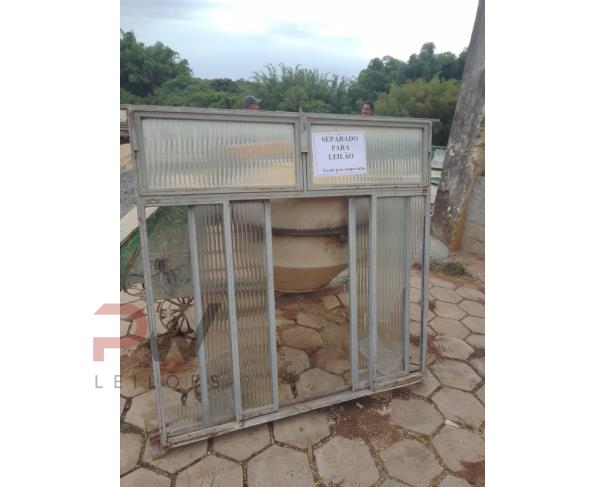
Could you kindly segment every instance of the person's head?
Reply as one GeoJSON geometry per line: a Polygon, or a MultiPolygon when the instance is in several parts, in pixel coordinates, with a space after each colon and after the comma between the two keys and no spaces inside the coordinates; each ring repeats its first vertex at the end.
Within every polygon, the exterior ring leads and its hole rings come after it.
{"type": "Polygon", "coordinates": [[[249,95],[244,98],[244,109],[249,110],[259,110],[259,104],[261,100],[260,100],[255,97],[251,95],[249,95]]]}
{"type": "Polygon", "coordinates": [[[372,102],[366,100],[363,104],[361,112],[362,115],[373,115],[374,110],[374,106],[372,102]]]}

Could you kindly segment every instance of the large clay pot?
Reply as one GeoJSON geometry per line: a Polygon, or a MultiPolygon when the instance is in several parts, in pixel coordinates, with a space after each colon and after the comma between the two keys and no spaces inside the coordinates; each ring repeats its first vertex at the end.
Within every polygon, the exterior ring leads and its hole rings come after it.
{"type": "Polygon", "coordinates": [[[319,289],[327,284],[348,265],[346,234],[347,217],[346,208],[346,198],[304,198],[292,199],[272,200],[273,253],[274,281],[275,289],[282,292],[310,292],[319,289]]]}

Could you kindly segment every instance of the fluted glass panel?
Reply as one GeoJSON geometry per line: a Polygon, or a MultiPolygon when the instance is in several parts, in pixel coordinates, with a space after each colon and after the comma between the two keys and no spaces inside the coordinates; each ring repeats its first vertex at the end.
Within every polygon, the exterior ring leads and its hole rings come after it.
{"type": "Polygon", "coordinates": [[[367,174],[361,174],[330,176],[317,176],[313,174],[312,181],[314,185],[388,185],[408,183],[413,185],[422,183],[423,133],[422,128],[380,127],[362,127],[313,124],[311,133],[365,132],[366,146],[367,174]]]}
{"type": "Polygon", "coordinates": [[[403,301],[404,275],[405,268],[404,261],[404,246],[405,242],[404,233],[405,197],[389,197],[387,198],[378,198],[377,215],[377,364],[377,377],[393,374],[403,370],[403,344],[404,340],[403,301]]]}
{"type": "Polygon", "coordinates": [[[186,190],[223,188],[292,187],[296,185],[295,162],[294,125],[285,123],[266,123],[235,121],[180,120],[144,118],[142,124],[144,158],[142,162],[145,178],[144,185],[146,190],[186,190]]]}
{"type": "Polygon", "coordinates": [[[368,347],[369,343],[368,300],[368,276],[369,256],[368,252],[369,246],[369,210],[370,198],[366,197],[354,198],[355,213],[356,219],[356,257],[357,287],[357,319],[358,351],[358,380],[361,382],[368,380],[368,347]]]}
{"type": "MultiPolygon", "coordinates": [[[[190,255],[187,234],[187,215],[185,207],[162,207],[147,222],[147,238],[149,253],[149,263],[152,279],[153,305],[155,325],[155,343],[158,352],[155,357],[159,364],[165,420],[169,432],[195,423],[199,415],[199,406],[192,413],[179,399],[181,392],[194,388],[199,372],[199,364],[196,351],[191,277],[190,255]]],[[[143,385],[147,386],[150,380],[141,373],[151,361],[153,346],[143,342],[136,351],[123,358],[123,382],[137,390],[143,385]],[[130,372],[137,382],[128,383],[130,372]]],[[[188,402],[194,404],[195,400],[188,402]]]]}
{"type": "Polygon", "coordinates": [[[413,255],[410,283],[409,303],[410,331],[410,340],[409,357],[410,371],[415,371],[420,370],[420,351],[422,339],[421,321],[422,313],[422,278],[423,250],[422,246],[424,231],[424,213],[426,198],[421,196],[411,197],[412,226],[411,227],[413,255]]]}
{"type": "Polygon", "coordinates": [[[412,223],[411,227],[412,237],[412,260],[414,264],[421,265],[423,256],[422,251],[422,241],[424,225],[424,210],[425,198],[421,196],[414,197],[411,197],[411,211],[412,223]]]}
{"type": "Polygon", "coordinates": [[[232,215],[232,230],[235,282],[240,376],[243,411],[261,407],[272,403],[270,353],[269,348],[269,334],[267,314],[267,272],[265,246],[264,202],[231,203],[232,215]]]}
{"type": "Polygon", "coordinates": [[[229,324],[227,281],[223,224],[223,211],[221,205],[201,205],[195,207],[194,212],[196,224],[203,325],[205,337],[204,342],[205,349],[209,405],[209,425],[215,425],[234,419],[232,363],[229,324]]]}

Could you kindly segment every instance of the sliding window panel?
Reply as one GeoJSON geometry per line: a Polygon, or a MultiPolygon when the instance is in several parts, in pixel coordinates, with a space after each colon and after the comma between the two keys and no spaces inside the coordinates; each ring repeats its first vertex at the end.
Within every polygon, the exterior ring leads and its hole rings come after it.
{"type": "MultiPolygon", "coordinates": [[[[202,346],[204,346],[209,408],[207,426],[213,426],[235,419],[231,338],[229,326],[229,312],[223,217],[223,205],[200,205],[194,207],[194,213],[196,229],[200,288],[201,292],[202,328],[199,332],[203,334],[202,346]]],[[[202,396],[201,388],[197,386],[195,396],[200,407],[202,396]]]]}
{"type": "Polygon", "coordinates": [[[354,209],[356,219],[355,223],[356,235],[356,270],[357,278],[355,283],[351,283],[351,286],[356,285],[357,319],[358,367],[358,379],[360,388],[365,387],[369,378],[368,372],[369,368],[369,344],[370,340],[369,333],[369,228],[370,197],[353,198],[354,209]]]}
{"type": "MultiPolygon", "coordinates": [[[[422,163],[425,157],[424,150],[424,129],[420,127],[378,127],[347,125],[333,125],[313,124],[311,128],[312,150],[309,167],[310,189],[323,189],[329,187],[385,186],[416,185],[427,183],[423,179],[422,163]],[[347,152],[346,144],[326,145],[321,152],[319,146],[314,143],[316,134],[355,134],[365,141],[365,153],[367,169],[365,173],[334,175],[320,175],[318,158],[348,157],[352,151],[361,151],[360,145],[347,152]]],[[[347,159],[326,162],[331,166],[347,167],[347,159]]]]}
{"type": "Polygon", "coordinates": [[[237,121],[154,118],[141,118],[142,140],[142,155],[139,159],[143,195],[159,192],[215,192],[226,189],[242,190],[296,188],[298,182],[296,164],[299,157],[295,142],[295,123],[270,123],[237,121]]]}
{"type": "Polygon", "coordinates": [[[400,375],[405,370],[404,351],[408,349],[409,340],[407,311],[404,305],[404,298],[406,294],[406,281],[409,275],[410,257],[411,251],[409,234],[406,234],[406,218],[409,224],[410,217],[409,200],[405,197],[378,197],[377,219],[378,217],[377,260],[377,353],[376,373],[377,377],[388,377],[400,375]]]}
{"type": "MultiPolygon", "coordinates": [[[[427,199],[423,196],[410,197],[411,203],[411,218],[412,222],[410,230],[412,241],[412,264],[410,272],[410,287],[408,296],[410,336],[409,362],[410,372],[421,370],[421,350],[423,341],[422,324],[422,311],[423,301],[422,301],[424,269],[423,268],[423,248],[424,226],[425,206],[427,199]]],[[[429,320],[434,316],[432,311],[428,310],[428,317],[429,320]]],[[[427,357],[434,359],[434,355],[431,354],[427,357]]]]}
{"type": "Polygon", "coordinates": [[[270,342],[268,312],[267,275],[274,270],[267,268],[265,214],[265,203],[261,201],[231,202],[231,220],[234,266],[237,325],[242,403],[243,415],[249,414],[253,411],[273,405],[273,389],[271,356],[275,357],[275,344],[270,342]]]}
{"type": "MultiPolygon", "coordinates": [[[[190,254],[187,232],[187,208],[182,206],[159,208],[153,218],[147,225],[148,261],[143,263],[150,274],[153,319],[149,320],[151,326],[149,342],[143,341],[139,347],[121,359],[122,375],[121,380],[125,395],[136,395],[151,387],[157,387],[158,383],[145,376],[145,371],[154,362],[159,371],[159,380],[162,391],[162,409],[168,433],[198,424],[201,411],[189,393],[194,389],[199,375],[199,364],[196,351],[195,328],[195,314],[193,305],[190,254]]],[[[139,425],[153,432],[156,417],[144,418],[145,425],[139,425]]],[[[131,333],[138,336],[141,328],[135,324],[131,333]]]]}

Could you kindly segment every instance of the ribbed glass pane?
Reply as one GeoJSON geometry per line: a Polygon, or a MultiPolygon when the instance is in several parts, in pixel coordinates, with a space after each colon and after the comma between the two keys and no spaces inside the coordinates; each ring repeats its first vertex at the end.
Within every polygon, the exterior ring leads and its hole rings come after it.
{"type": "Polygon", "coordinates": [[[145,178],[145,190],[179,190],[230,188],[274,187],[295,187],[295,165],[294,124],[224,121],[180,120],[143,118],[142,125],[144,157],[142,161],[145,178]]]}
{"type": "Polygon", "coordinates": [[[411,227],[412,237],[412,262],[421,266],[423,257],[422,252],[423,233],[424,223],[424,208],[425,198],[421,196],[414,197],[411,197],[411,209],[412,223],[411,227]]]}
{"type": "Polygon", "coordinates": [[[367,157],[367,174],[361,174],[334,176],[313,176],[312,180],[314,185],[340,185],[377,184],[392,185],[396,183],[422,183],[423,130],[419,128],[381,127],[365,127],[326,125],[318,125],[314,124],[311,129],[312,133],[365,132],[367,157]]]}
{"type": "MultiPolygon", "coordinates": [[[[199,371],[195,342],[195,327],[192,296],[190,256],[187,234],[187,215],[185,207],[162,207],[156,212],[155,217],[147,222],[149,257],[152,279],[153,305],[156,328],[157,359],[159,363],[164,405],[164,414],[167,427],[169,432],[189,425],[196,421],[198,415],[189,410],[196,400],[184,400],[183,393],[188,393],[194,388],[199,371]]],[[[151,349],[144,348],[145,354],[142,349],[124,361],[126,370],[136,370],[146,364],[151,364],[151,349]]],[[[139,376],[139,383],[143,382],[139,376]]]]}
{"type": "Polygon", "coordinates": [[[269,347],[269,334],[267,314],[267,274],[265,245],[264,202],[232,203],[232,230],[237,316],[238,340],[242,405],[244,411],[272,404],[270,352],[269,347]]]}
{"type": "Polygon", "coordinates": [[[411,198],[412,227],[411,227],[413,255],[410,282],[409,305],[410,333],[410,342],[409,357],[410,371],[416,371],[420,369],[420,351],[422,335],[421,328],[421,313],[422,301],[421,297],[423,268],[422,269],[423,259],[422,247],[424,231],[424,219],[425,197],[419,196],[411,198]]]}
{"type": "Polygon", "coordinates": [[[404,247],[405,243],[404,232],[405,197],[390,197],[388,198],[378,198],[377,215],[377,351],[377,377],[394,374],[403,370],[403,344],[404,340],[403,319],[403,295],[405,266],[404,261],[404,247]]]}
{"type": "Polygon", "coordinates": [[[368,356],[369,334],[368,309],[368,276],[369,256],[368,252],[369,246],[369,213],[370,197],[363,197],[361,198],[354,198],[355,214],[356,218],[356,261],[357,283],[357,316],[358,354],[358,378],[359,382],[368,381],[368,356]]]}
{"type": "MultiPolygon", "coordinates": [[[[232,363],[231,354],[231,343],[229,328],[228,298],[222,205],[201,205],[195,207],[194,211],[196,224],[202,309],[202,322],[204,327],[206,363],[209,405],[209,425],[224,423],[234,418],[232,363]]],[[[199,392],[195,397],[200,398],[199,392]]]]}

